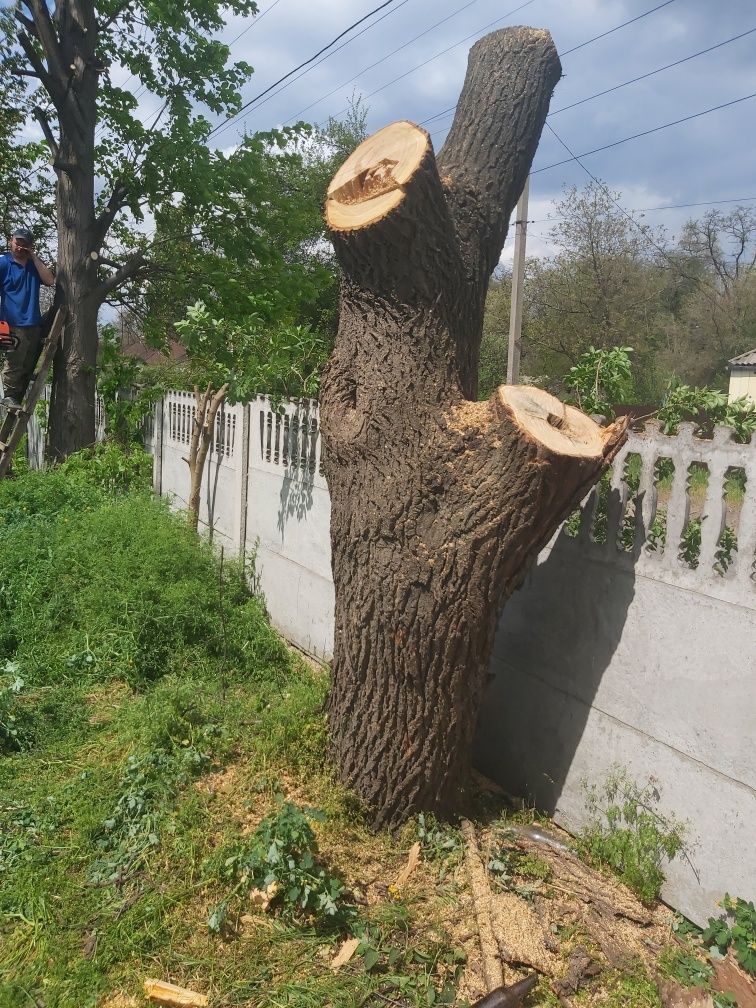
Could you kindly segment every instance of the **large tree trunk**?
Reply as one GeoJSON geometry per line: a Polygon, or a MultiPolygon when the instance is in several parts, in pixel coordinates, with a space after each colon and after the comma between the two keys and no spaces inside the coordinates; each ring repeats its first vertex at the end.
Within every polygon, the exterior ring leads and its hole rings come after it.
{"type": "Polygon", "coordinates": [[[100,302],[92,295],[98,286],[97,264],[90,254],[98,249],[94,196],[94,151],[98,86],[95,55],[98,32],[91,2],[62,6],[58,28],[60,65],[69,75],[65,82],[57,80],[59,137],[53,153],[58,180],[57,194],[58,254],[56,279],[62,288],[69,311],[60,346],[54,360],[48,448],[48,457],[57,462],[95,441],[95,393],[98,340],[97,319],[100,302]]]}
{"type": "Polygon", "coordinates": [[[333,684],[327,712],[339,773],[367,804],[375,826],[394,826],[419,809],[447,813],[456,806],[464,779],[497,618],[508,595],[520,584],[531,561],[612,458],[624,438],[623,424],[603,430],[579,412],[535,388],[500,387],[487,403],[474,402],[484,303],[488,280],[500,254],[510,216],[525,182],[561,66],[548,32],[517,28],[490,34],[472,48],[466,81],[449,138],[437,162],[427,132],[409,123],[396,123],[365,141],[336,174],[329,189],[325,215],[343,272],[340,327],[321,395],[325,469],[332,500],[331,532],[336,602],[333,684]]]}

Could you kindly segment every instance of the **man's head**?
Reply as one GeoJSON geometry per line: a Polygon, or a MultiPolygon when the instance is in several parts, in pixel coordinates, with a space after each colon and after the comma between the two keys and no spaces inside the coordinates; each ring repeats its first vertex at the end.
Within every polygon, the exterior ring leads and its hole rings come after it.
{"type": "Polygon", "coordinates": [[[34,237],[31,231],[27,228],[19,227],[12,232],[10,240],[11,253],[24,257],[28,256],[34,249],[34,237]]]}

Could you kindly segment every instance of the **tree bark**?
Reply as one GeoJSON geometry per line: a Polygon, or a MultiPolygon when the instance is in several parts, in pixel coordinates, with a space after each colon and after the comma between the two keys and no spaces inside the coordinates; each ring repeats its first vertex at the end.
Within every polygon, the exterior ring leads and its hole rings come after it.
{"type": "Polygon", "coordinates": [[[201,486],[206,460],[215,429],[215,421],[218,410],[228,390],[228,384],[224,384],[219,390],[213,391],[209,384],[202,394],[195,385],[196,412],[194,417],[189,456],[186,460],[190,470],[190,488],[187,502],[188,510],[188,520],[190,527],[197,531],[199,520],[201,486]]]}
{"type": "Polygon", "coordinates": [[[537,145],[560,64],[548,32],[517,27],[481,39],[471,51],[466,81],[447,143],[436,160],[428,134],[411,123],[395,123],[364,142],[336,174],[329,189],[325,216],[343,273],[339,333],[324,378],[321,401],[325,469],[332,501],[331,538],[336,599],[333,680],[328,712],[333,749],[341,777],[365,801],[375,826],[395,826],[419,809],[445,814],[455,809],[468,768],[469,754],[496,623],[505,599],[521,583],[536,554],[605,468],[624,439],[624,424],[603,430],[579,412],[537,389],[501,386],[487,402],[474,402],[485,293],[537,145]]]}

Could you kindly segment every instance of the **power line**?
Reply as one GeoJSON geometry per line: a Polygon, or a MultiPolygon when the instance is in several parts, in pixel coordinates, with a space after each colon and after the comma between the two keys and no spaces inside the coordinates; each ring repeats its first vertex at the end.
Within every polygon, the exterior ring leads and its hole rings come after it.
{"type": "Polygon", "coordinates": [[[675,270],[680,277],[689,281],[693,280],[711,288],[714,293],[718,293],[713,284],[705,278],[694,278],[684,273],[679,264],[670,256],[668,252],[651,237],[649,228],[639,223],[614,197],[609,190],[587,167],[580,159],[582,155],[576,155],[566,143],[556,132],[549,122],[545,122],[546,126],[560,144],[570,155],[570,160],[576,161],[585,172],[639,232],[646,242],[658,252],[671,268],[675,270]]]}
{"type": "Polygon", "coordinates": [[[634,78],[552,111],[548,114],[552,116],[581,105],[598,97],[603,96],[672,68],[676,67],[688,61],[732,43],[756,32],[756,27],[714,45],[634,78]]]}
{"type": "Polygon", "coordinates": [[[664,0],[666,1],[653,8],[619,25],[589,39],[575,46],[561,54],[565,56],[570,54],[623,28],[667,6],[676,0],[664,0]]]}
{"type": "MultiPolygon", "coordinates": [[[[669,205],[646,208],[635,208],[634,213],[643,213],[677,209],[690,208],[736,203],[744,203],[756,201],[756,196],[747,197],[731,198],[690,203],[669,205]]],[[[557,214],[545,218],[532,220],[528,223],[543,223],[563,219],[564,215],[557,214]]]]}
{"type": "Polygon", "coordinates": [[[229,47],[234,44],[254,26],[258,24],[268,13],[280,3],[280,0],[274,0],[274,2],[261,13],[249,21],[251,22],[238,34],[228,44],[229,47]]]}
{"type": "MultiPolygon", "coordinates": [[[[304,70],[278,90],[263,99],[256,107],[253,111],[257,111],[268,102],[279,95],[303,77],[350,44],[355,41],[361,36],[372,29],[384,19],[394,13],[409,2],[411,0],[402,0],[392,11],[388,11],[332,51],[325,55],[310,67],[304,70]]],[[[247,122],[246,117],[241,125],[247,122]]]]}
{"type": "Polygon", "coordinates": [[[288,124],[318,104],[344,88],[361,76],[378,66],[422,37],[475,4],[480,0],[469,0],[464,5],[403,44],[369,66],[361,70],[351,78],[296,113],[286,120],[288,124]]]}
{"type": "MultiPolygon", "coordinates": [[[[730,107],[739,103],[756,97],[756,92],[702,111],[638,133],[592,150],[583,152],[579,155],[572,154],[569,158],[532,170],[531,174],[539,173],[568,163],[581,157],[585,157],[620,145],[682,123],[687,122],[719,110],[730,107]]],[[[551,129],[547,121],[546,125],[551,129]]]]}
{"type": "Polygon", "coordinates": [[[208,138],[221,129],[229,124],[254,103],[269,93],[280,84],[287,80],[300,70],[312,63],[321,55],[336,44],[342,38],[374,15],[392,4],[396,0],[384,0],[384,2],[344,30],[312,56],[294,68],[273,84],[246,103],[233,115],[217,125],[208,133],[208,138]]]}
{"type": "MultiPolygon", "coordinates": [[[[385,84],[365,96],[365,100],[370,98],[425,66],[434,60],[458,47],[465,42],[477,37],[493,25],[498,24],[532,4],[536,0],[525,0],[527,1],[504,15],[465,37],[385,84]]],[[[337,117],[349,109],[344,109],[336,113],[337,117]]]]}
{"type": "MultiPolygon", "coordinates": [[[[666,2],[643,13],[608,30],[608,31],[589,39],[567,51],[559,54],[560,58],[578,50],[588,45],[597,40],[615,32],[653,13],[663,7],[675,0],[666,0],[666,2]]],[[[422,121],[419,125],[425,125],[437,119],[439,119],[456,111],[456,105],[444,110],[422,121]]],[[[597,97],[612,90],[615,90],[635,81],[628,81],[620,85],[605,92],[600,92],[595,95],[590,96],[590,98],[597,97]]],[[[656,73],[667,67],[663,67],[650,73],[656,73]]],[[[639,77],[633,80],[638,80],[643,79],[639,77]]],[[[591,100],[587,97],[584,101],[591,100]]],[[[686,57],[687,60],[694,57],[686,57]]],[[[701,51],[706,53],[707,50],[701,51]]],[[[735,41],[733,39],[727,41],[735,41]]],[[[743,36],[736,36],[738,38],[743,36]]],[[[669,64],[671,66],[676,64],[669,64]]],[[[650,76],[650,74],[643,76],[650,76]]],[[[564,111],[562,109],[557,111],[564,111]]]]}

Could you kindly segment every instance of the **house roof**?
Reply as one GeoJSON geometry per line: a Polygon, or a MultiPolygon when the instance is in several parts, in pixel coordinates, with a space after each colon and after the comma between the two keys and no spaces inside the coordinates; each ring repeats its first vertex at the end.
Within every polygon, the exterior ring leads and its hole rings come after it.
{"type": "Polygon", "coordinates": [[[186,351],[183,345],[174,340],[169,340],[168,355],[149,347],[138,338],[129,343],[122,345],[122,354],[135,358],[149,364],[164,364],[170,361],[178,363],[185,361],[187,357],[186,351]]]}
{"type": "Polygon", "coordinates": [[[756,367],[756,348],[732,359],[728,362],[732,368],[744,367],[745,368],[756,367]]]}

